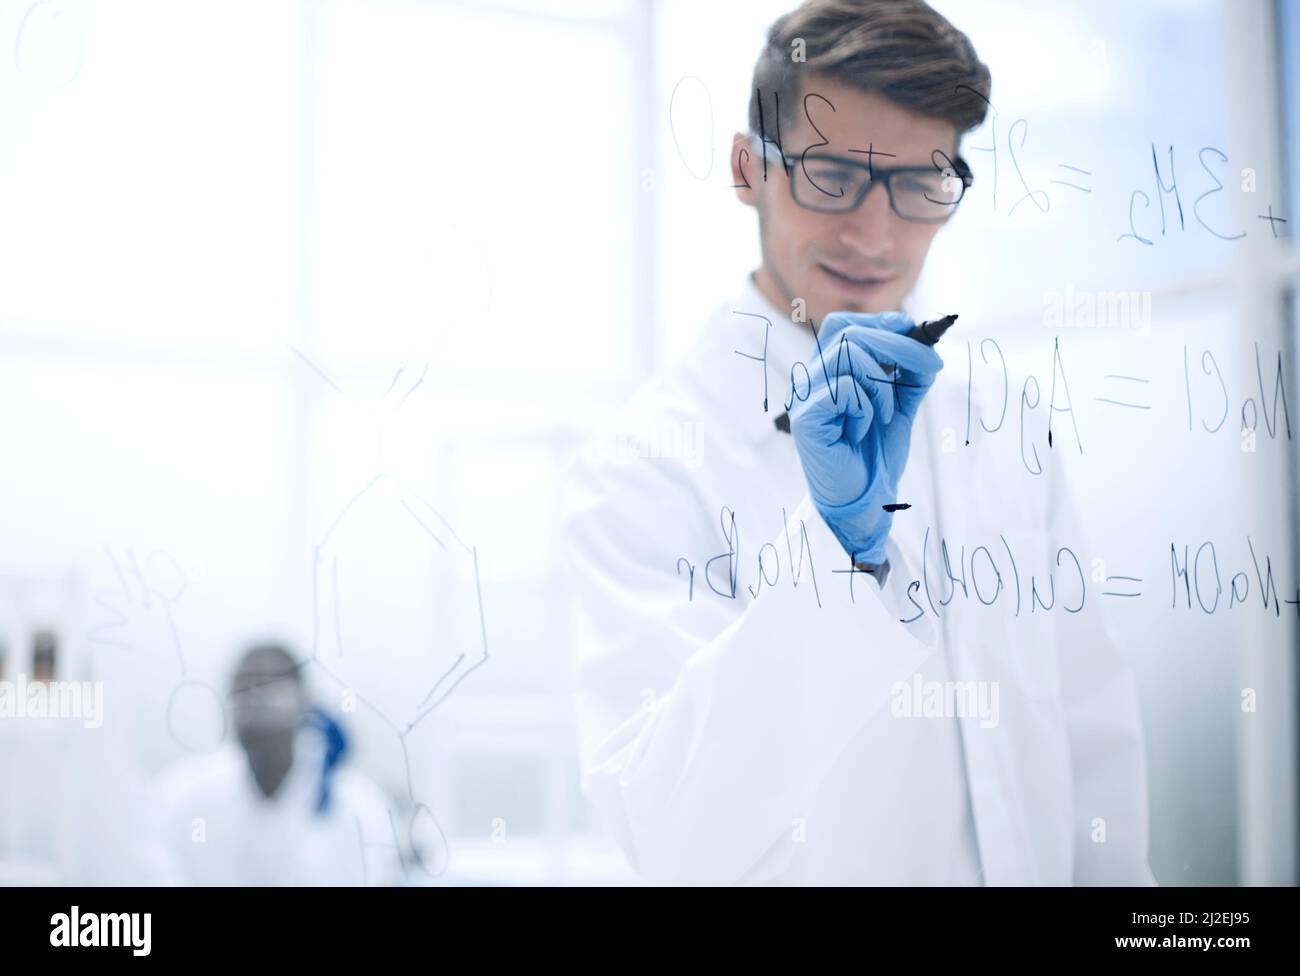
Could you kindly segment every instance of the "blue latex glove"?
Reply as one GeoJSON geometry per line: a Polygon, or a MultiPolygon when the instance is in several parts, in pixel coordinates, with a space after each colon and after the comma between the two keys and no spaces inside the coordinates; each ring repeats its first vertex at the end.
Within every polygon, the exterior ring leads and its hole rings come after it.
{"type": "Polygon", "coordinates": [[[341,725],[323,709],[313,706],[306,718],[306,724],[321,733],[325,742],[325,748],[316,805],[316,814],[328,813],[331,807],[333,775],[349,749],[349,742],[341,725]]]}
{"type": "Polygon", "coordinates": [[[814,505],[855,564],[875,567],[885,563],[886,545],[893,515],[882,506],[897,503],[898,484],[908,459],[913,422],[922,400],[944,363],[933,348],[903,335],[915,322],[898,311],[874,315],[835,312],[824,320],[819,334],[820,356],[815,348],[808,362],[813,387],[805,400],[791,405],[791,428],[814,505]],[[881,364],[894,364],[892,375],[882,370],[881,364]]]}

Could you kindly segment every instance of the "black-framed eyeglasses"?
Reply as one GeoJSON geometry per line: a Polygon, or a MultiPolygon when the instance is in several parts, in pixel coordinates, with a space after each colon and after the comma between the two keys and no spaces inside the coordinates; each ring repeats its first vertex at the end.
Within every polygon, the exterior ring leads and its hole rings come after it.
{"type": "MultiPolygon", "coordinates": [[[[811,152],[788,158],[768,142],[766,152],[778,155],[789,179],[791,193],[795,202],[806,209],[822,213],[844,214],[857,210],[875,183],[884,183],[892,211],[904,220],[923,223],[941,223],[950,217],[973,182],[973,173],[959,154],[951,160],[939,150],[933,153],[933,166],[879,167],[868,161],[811,152]]],[[[758,155],[765,150],[759,136],[751,135],[751,148],[758,155]]]]}

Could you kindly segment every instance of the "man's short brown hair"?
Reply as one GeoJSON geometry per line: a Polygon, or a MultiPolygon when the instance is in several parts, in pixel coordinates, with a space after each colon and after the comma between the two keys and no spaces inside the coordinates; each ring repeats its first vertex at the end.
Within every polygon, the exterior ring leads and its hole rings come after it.
{"type": "Polygon", "coordinates": [[[760,133],[760,102],[762,98],[762,127],[767,138],[776,138],[778,120],[774,117],[778,99],[780,132],[792,128],[801,108],[801,81],[804,75],[820,75],[864,91],[876,93],[904,108],[953,123],[958,136],[978,126],[985,119],[991,87],[990,71],[979,59],[969,38],[923,0],[809,0],[774,23],[754,71],[749,112],[750,130],[760,133]],[[804,61],[795,60],[796,40],[802,40],[804,61]]]}

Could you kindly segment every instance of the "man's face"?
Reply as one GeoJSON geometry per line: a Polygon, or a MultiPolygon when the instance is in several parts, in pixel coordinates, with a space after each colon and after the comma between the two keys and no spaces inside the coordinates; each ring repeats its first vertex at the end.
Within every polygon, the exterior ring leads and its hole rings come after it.
{"type": "Polygon", "coordinates": [[[236,731],[240,737],[293,732],[301,722],[307,706],[299,675],[293,662],[272,651],[253,649],[242,658],[231,683],[230,700],[236,731]]]}
{"type": "Polygon", "coordinates": [[[252,651],[242,660],[232,682],[230,700],[236,733],[258,786],[268,798],[275,793],[287,775],[294,759],[294,738],[308,704],[292,664],[277,654],[252,651]]]}
{"type": "MultiPolygon", "coordinates": [[[[788,178],[771,143],[768,147],[767,181],[763,181],[762,158],[738,133],[732,152],[733,177],[741,200],[758,209],[763,263],[756,277],[761,292],[778,306],[788,308],[796,297],[804,300],[809,317],[818,324],[832,311],[873,312],[896,310],[917,279],[932,239],[942,224],[909,222],[892,211],[884,184],[873,185],[858,210],[839,214],[811,211],[793,201],[788,178]],[[745,143],[749,159],[741,161],[738,150],[745,143]]],[[[863,92],[814,74],[806,81],[795,127],[781,130],[781,142],[786,155],[797,168],[803,149],[867,162],[867,155],[849,151],[873,149],[872,167],[934,166],[932,152],[939,149],[951,159],[957,155],[956,133],[953,124],[909,111],[876,94],[863,92]]]]}

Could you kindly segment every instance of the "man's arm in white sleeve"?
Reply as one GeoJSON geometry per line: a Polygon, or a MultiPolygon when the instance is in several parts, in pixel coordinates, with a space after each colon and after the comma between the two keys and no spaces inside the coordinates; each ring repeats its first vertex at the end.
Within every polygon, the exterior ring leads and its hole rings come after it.
{"type": "MultiPolygon", "coordinates": [[[[770,541],[781,556],[780,578],[751,597],[742,582],[734,604],[709,589],[698,566],[693,591],[664,528],[675,516],[672,483],[644,465],[634,473],[578,467],[572,479],[565,541],[584,618],[576,657],[583,788],[608,822],[635,868],[647,879],[753,881],[756,864],[775,871],[770,855],[841,751],[874,712],[888,706],[891,685],[910,676],[934,649],[929,621],[901,624],[896,594],[882,594],[873,577],[857,576],[851,603],[845,578],[830,571],[847,568],[847,557],[806,496],[787,519],[786,534],[770,541]]],[[[912,571],[891,541],[891,586],[905,586],[912,571]]],[[[741,554],[742,566],[757,567],[757,544],[741,554]]]]}

